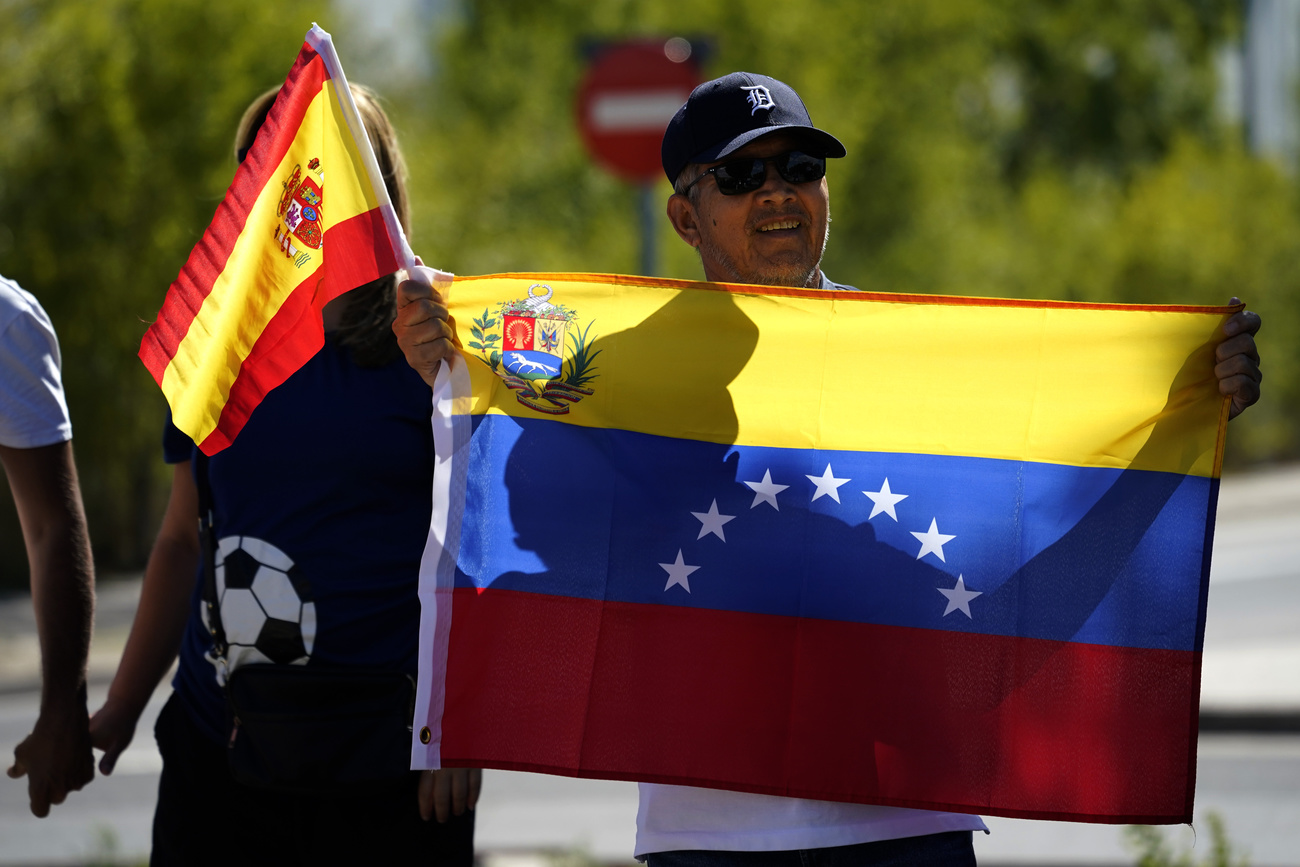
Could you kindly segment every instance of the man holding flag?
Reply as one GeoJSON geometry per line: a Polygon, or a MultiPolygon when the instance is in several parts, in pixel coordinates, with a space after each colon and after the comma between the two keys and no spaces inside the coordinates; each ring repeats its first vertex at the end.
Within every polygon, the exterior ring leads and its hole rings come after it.
{"type": "MultiPolygon", "coordinates": [[[[852,290],[833,282],[819,269],[829,227],[829,196],[824,160],[846,155],[837,139],[814,127],[798,94],[779,80],[748,73],[734,73],[699,86],[669,124],[662,147],[663,167],[675,190],[666,210],[681,239],[698,250],[708,281],[829,290],[852,290]]],[[[903,864],[973,864],[971,833],[985,826],[974,814],[799,799],[743,792],[642,783],[636,854],[652,865],[903,864]]],[[[431,386],[442,362],[456,354],[454,329],[442,296],[425,286],[409,282],[400,285],[394,330],[409,362],[431,386]]],[[[1259,399],[1259,361],[1253,337],[1260,324],[1259,316],[1243,310],[1228,318],[1215,352],[1214,375],[1234,417],[1259,399]]]]}

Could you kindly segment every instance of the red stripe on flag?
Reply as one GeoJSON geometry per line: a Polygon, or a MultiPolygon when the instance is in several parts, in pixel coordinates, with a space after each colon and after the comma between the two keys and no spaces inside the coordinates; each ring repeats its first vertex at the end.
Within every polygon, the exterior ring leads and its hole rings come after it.
{"type": "Polygon", "coordinates": [[[237,240],[244,230],[249,212],[264,188],[276,180],[272,177],[293,142],[308,107],[329,77],[323,61],[315,51],[304,44],[246,159],[238,168],[230,187],[203,236],[195,246],[177,278],[170,288],[158,316],[144,336],[139,356],[160,386],[167,368],[216,281],[225,268],[237,240]]]}
{"type": "Polygon", "coordinates": [[[454,596],[441,756],[446,766],[486,767],[716,787],[781,795],[1021,817],[1078,821],[1164,823],[1191,820],[1200,654],[1070,643],[539,595],[513,591],[457,589],[454,596]]]}
{"type": "Polygon", "coordinates": [[[325,234],[323,240],[326,261],[324,278],[322,282],[322,295],[326,302],[344,293],[374,280],[378,277],[396,272],[400,266],[394,253],[382,212],[378,207],[330,227],[325,234]],[[330,255],[331,251],[346,250],[346,255],[330,255]]]}
{"type": "Polygon", "coordinates": [[[240,367],[220,416],[217,427],[200,445],[205,454],[212,455],[230,445],[266,394],[282,383],[320,350],[324,340],[321,310],[331,299],[398,269],[381,213],[376,209],[353,217],[328,229],[323,238],[322,247],[327,260],[312,275],[289,294],[265,327],[240,367]],[[328,256],[332,250],[346,251],[346,255],[328,256]]]}

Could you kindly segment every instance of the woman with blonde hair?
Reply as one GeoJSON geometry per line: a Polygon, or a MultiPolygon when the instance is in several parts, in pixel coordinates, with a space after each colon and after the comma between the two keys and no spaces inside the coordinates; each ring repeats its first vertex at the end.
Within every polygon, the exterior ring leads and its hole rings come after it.
{"type": "MultiPolygon", "coordinates": [[[[168,421],[164,434],[164,458],[173,465],[172,492],[146,571],[136,619],[105,704],[91,719],[92,741],[105,752],[100,770],[110,774],[157,684],[180,653],[172,693],[154,729],[164,761],[154,822],[152,865],[380,863],[470,865],[473,858],[473,807],[478,795],[479,771],[411,772],[407,763],[361,768],[366,780],[338,779],[347,760],[370,755],[360,743],[376,732],[346,699],[356,684],[383,683],[384,699],[409,726],[409,684],[416,673],[419,563],[427,533],[433,465],[427,386],[404,360],[393,335],[395,275],[389,275],[334,299],[323,310],[326,338],[324,348],[262,401],[234,444],[208,459],[168,421]],[[282,737],[266,759],[278,768],[250,775],[239,761],[256,732],[236,685],[268,672],[285,686],[270,691],[282,737]],[[339,695],[338,704],[295,706],[298,695],[312,696],[322,677],[339,695]],[[300,746],[319,741],[339,759],[312,764],[313,755],[297,756],[300,746]],[[210,531],[199,530],[200,502],[211,517],[210,531]]],[[[403,162],[393,129],[372,91],[351,87],[399,218],[409,223],[403,162]]],[[[242,163],[272,108],[278,89],[254,99],[239,125],[234,151],[242,163]]]]}

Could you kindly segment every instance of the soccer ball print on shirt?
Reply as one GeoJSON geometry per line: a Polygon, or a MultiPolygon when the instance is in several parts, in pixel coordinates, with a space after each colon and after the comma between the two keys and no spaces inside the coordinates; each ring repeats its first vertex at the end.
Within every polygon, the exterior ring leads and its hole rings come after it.
{"type": "MultiPolygon", "coordinates": [[[[230,670],[251,663],[305,664],[311,656],[316,630],[316,612],[308,584],[290,557],[278,548],[264,540],[248,536],[228,536],[219,540],[215,557],[215,576],[221,619],[228,643],[227,660],[230,670]]],[[[205,626],[209,625],[207,611],[205,605],[201,609],[205,626]]]]}

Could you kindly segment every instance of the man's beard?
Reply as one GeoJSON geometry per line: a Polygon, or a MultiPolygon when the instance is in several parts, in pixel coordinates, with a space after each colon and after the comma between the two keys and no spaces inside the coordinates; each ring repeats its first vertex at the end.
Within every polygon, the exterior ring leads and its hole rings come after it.
{"type": "Polygon", "coordinates": [[[810,265],[806,263],[794,263],[787,265],[770,265],[761,272],[743,273],[737,264],[724,251],[714,244],[710,234],[702,234],[698,250],[702,259],[709,258],[724,272],[730,282],[799,288],[817,288],[820,262],[829,238],[830,222],[828,217],[826,231],[814,261],[810,265]]]}

